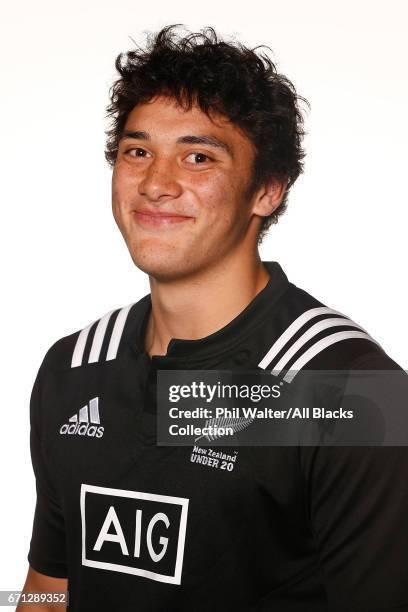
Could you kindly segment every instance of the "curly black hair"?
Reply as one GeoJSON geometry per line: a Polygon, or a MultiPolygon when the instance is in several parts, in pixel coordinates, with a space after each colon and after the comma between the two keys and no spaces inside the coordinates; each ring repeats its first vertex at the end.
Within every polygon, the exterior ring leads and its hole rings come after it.
{"type": "Polygon", "coordinates": [[[173,24],[165,27],[155,34],[148,34],[145,48],[139,48],[117,55],[115,66],[120,75],[109,90],[110,103],[107,108],[107,117],[111,118],[111,126],[105,133],[107,137],[105,158],[112,167],[117,157],[119,141],[129,113],[137,104],[146,102],[161,94],[172,96],[187,111],[194,103],[208,115],[213,111],[222,114],[239,127],[254,144],[256,152],[251,182],[247,192],[249,196],[257,189],[273,178],[284,181],[287,185],[281,204],[270,216],[264,217],[258,237],[258,245],[269,228],[287,208],[288,191],[303,170],[304,151],[301,146],[304,133],[300,100],[310,107],[308,100],[297,94],[294,86],[288,78],[278,73],[275,65],[267,55],[256,52],[262,46],[250,49],[238,42],[226,42],[220,38],[212,27],[207,27],[198,32],[181,36],[176,29],[183,24],[173,24]]]}

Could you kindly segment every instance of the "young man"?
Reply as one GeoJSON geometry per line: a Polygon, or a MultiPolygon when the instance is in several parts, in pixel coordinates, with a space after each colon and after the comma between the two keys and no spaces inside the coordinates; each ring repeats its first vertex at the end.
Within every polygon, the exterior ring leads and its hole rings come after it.
{"type": "Polygon", "coordinates": [[[121,76],[113,88],[109,111],[113,119],[106,155],[113,168],[112,192],[113,214],[136,266],[149,275],[151,293],[135,303],[110,312],[54,344],[45,355],[35,382],[30,403],[32,460],[37,482],[37,501],[28,560],[30,564],[25,590],[50,591],[69,588],[70,610],[126,610],[189,611],[214,610],[341,611],[408,610],[408,532],[407,453],[405,447],[345,446],[231,446],[223,449],[233,469],[226,469],[209,448],[156,445],[156,372],[163,370],[318,370],[396,370],[400,369],[362,327],[290,283],[278,262],[260,261],[258,246],[266,230],[285,209],[288,190],[302,170],[302,119],[294,86],[276,71],[270,60],[238,44],[220,42],[212,30],[178,39],[174,27],[163,29],[143,50],[132,51],[115,62],[121,76]],[[192,460],[200,452],[212,461],[192,460]]]}

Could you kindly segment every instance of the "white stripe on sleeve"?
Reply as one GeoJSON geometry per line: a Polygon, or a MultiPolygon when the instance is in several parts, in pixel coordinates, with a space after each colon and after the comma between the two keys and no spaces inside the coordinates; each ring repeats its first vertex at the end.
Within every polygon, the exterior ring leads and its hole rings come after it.
{"type": "Polygon", "coordinates": [[[347,318],[336,317],[334,318],[327,318],[320,321],[315,324],[310,328],[301,336],[298,339],[284,354],[282,357],[274,367],[271,373],[277,376],[289,361],[299,350],[299,349],[311,339],[322,331],[329,328],[337,326],[343,326],[358,327],[360,330],[366,332],[358,324],[347,318]]]}
{"type": "Polygon", "coordinates": [[[78,336],[76,344],[74,349],[71,363],[71,367],[76,367],[81,366],[84,352],[89,332],[92,327],[96,321],[94,321],[83,329],[81,331],[78,336]]]}
{"type": "Polygon", "coordinates": [[[266,369],[273,359],[302,326],[310,320],[320,315],[327,314],[339,315],[343,317],[345,316],[341,313],[328,307],[318,307],[307,310],[294,320],[275,342],[259,363],[259,367],[266,369]]]}
{"type": "Polygon", "coordinates": [[[298,372],[308,362],[319,353],[329,346],[343,340],[359,338],[366,339],[378,345],[380,344],[367,333],[356,331],[340,331],[332,334],[322,339],[314,344],[297,359],[292,366],[283,379],[286,382],[291,382],[298,372]]]}
{"type": "Polygon", "coordinates": [[[98,361],[100,354],[104,337],[109,320],[111,316],[116,309],[114,309],[103,316],[99,321],[97,328],[96,328],[89,357],[88,363],[93,363],[98,361]]]}
{"type": "Polygon", "coordinates": [[[106,360],[111,360],[116,358],[117,352],[124,327],[128,313],[133,304],[133,302],[120,310],[116,319],[114,327],[112,331],[111,337],[107,353],[106,360]]]}

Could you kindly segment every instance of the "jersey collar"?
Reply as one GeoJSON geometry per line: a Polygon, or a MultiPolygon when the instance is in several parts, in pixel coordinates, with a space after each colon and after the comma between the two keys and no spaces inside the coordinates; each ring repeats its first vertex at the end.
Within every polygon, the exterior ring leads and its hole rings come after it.
{"type": "MultiPolygon", "coordinates": [[[[270,278],[267,284],[237,316],[225,326],[213,333],[201,339],[190,339],[172,338],[168,345],[167,354],[162,356],[155,356],[151,358],[152,363],[160,365],[190,361],[198,362],[214,355],[233,352],[237,346],[242,344],[250,337],[252,332],[265,318],[288,286],[289,282],[279,263],[272,261],[262,261],[269,273],[270,278]]],[[[151,310],[151,295],[147,294],[133,306],[129,314],[125,335],[133,350],[150,359],[144,348],[144,337],[151,310]]]]}

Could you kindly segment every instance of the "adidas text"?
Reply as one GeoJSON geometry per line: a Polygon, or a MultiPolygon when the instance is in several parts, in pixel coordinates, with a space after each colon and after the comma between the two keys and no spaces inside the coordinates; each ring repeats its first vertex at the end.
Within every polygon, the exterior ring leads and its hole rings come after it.
{"type": "Polygon", "coordinates": [[[60,429],[60,434],[69,434],[86,435],[91,437],[95,437],[99,438],[103,436],[104,430],[103,426],[96,427],[95,425],[90,425],[86,423],[72,423],[71,425],[63,424],[60,429]]]}

